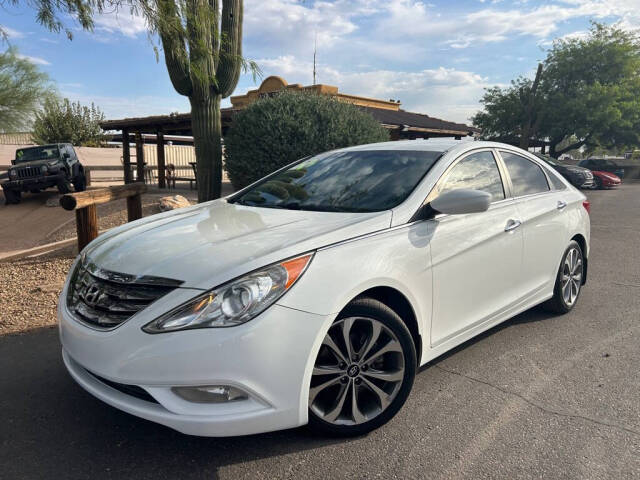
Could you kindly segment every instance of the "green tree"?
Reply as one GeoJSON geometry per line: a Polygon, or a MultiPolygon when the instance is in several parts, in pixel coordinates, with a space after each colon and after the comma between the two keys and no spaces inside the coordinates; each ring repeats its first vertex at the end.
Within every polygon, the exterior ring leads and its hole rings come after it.
{"type": "MultiPolygon", "coordinates": [[[[24,0],[0,0],[0,7],[6,8],[9,6],[15,6],[23,3],[35,9],[37,22],[50,30],[56,32],[64,31],[66,35],[71,40],[73,36],[73,31],[71,26],[64,22],[71,18],[76,20],[84,30],[93,30],[93,17],[96,12],[102,12],[105,5],[116,3],[109,0],[24,0]]],[[[0,36],[6,40],[6,33],[0,25],[0,36]]]]}
{"type": "Polygon", "coordinates": [[[43,109],[37,113],[33,126],[33,137],[35,142],[39,144],[58,143],[71,143],[77,146],[99,146],[105,138],[99,123],[104,120],[104,115],[93,103],[89,106],[84,106],[77,102],[72,103],[69,99],[48,98],[45,102],[43,109]]]}
{"type": "MultiPolygon", "coordinates": [[[[235,115],[232,127],[225,138],[225,167],[235,188],[241,188],[289,163],[306,156],[337,148],[369,143],[389,141],[389,133],[372,116],[354,105],[339,101],[329,96],[311,93],[285,91],[274,96],[259,99],[244,110],[235,115]]],[[[273,185],[274,192],[286,190],[286,185],[273,185]]]]}
{"type": "Polygon", "coordinates": [[[487,90],[481,101],[485,108],[473,118],[473,124],[482,129],[484,138],[496,139],[522,146],[528,146],[529,139],[548,142],[550,154],[555,157],[584,146],[591,148],[598,145],[609,148],[637,145],[640,139],[640,42],[636,34],[616,27],[594,23],[587,37],[556,40],[549,51],[539,75],[539,88],[535,89],[535,81],[521,77],[506,88],[495,87],[487,90]]]}
{"type": "Polygon", "coordinates": [[[19,57],[15,48],[10,48],[0,55],[0,132],[14,132],[28,128],[37,109],[45,97],[51,94],[52,87],[47,75],[39,70],[30,60],[19,57]]]}
{"type": "MultiPolygon", "coordinates": [[[[232,93],[237,84],[241,71],[251,70],[254,76],[260,74],[259,66],[242,58],[243,0],[132,0],[128,3],[117,0],[32,0],[36,8],[38,22],[55,31],[65,30],[71,39],[71,31],[61,20],[67,13],[76,18],[84,29],[93,30],[93,14],[109,9],[130,8],[132,13],[143,16],[146,20],[151,34],[158,34],[161,41],[168,73],[175,90],[180,94],[188,97],[191,105],[192,123],[198,174],[198,198],[200,202],[221,197],[222,159],[220,101],[232,93]]],[[[7,0],[16,5],[20,0],[7,0]]]]}

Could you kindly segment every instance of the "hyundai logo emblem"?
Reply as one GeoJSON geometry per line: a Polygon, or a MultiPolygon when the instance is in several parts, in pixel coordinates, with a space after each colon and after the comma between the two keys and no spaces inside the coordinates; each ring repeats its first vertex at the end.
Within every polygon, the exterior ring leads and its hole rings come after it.
{"type": "Polygon", "coordinates": [[[91,307],[95,307],[98,303],[102,294],[102,290],[97,284],[91,284],[86,287],[83,295],[83,299],[86,304],[91,307]]]}

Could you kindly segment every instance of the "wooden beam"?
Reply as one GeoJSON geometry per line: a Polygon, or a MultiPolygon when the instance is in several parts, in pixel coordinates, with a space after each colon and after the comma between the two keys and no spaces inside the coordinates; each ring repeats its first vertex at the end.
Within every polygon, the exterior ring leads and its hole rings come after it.
{"type": "Polygon", "coordinates": [[[156,140],[157,145],[157,153],[158,175],[158,186],[162,189],[166,188],[165,173],[165,147],[164,134],[162,130],[158,128],[156,140]]]}
{"type": "Polygon", "coordinates": [[[132,196],[127,197],[127,202],[128,222],[130,222],[142,218],[142,199],[141,194],[137,194],[132,196]]]}
{"type": "Polygon", "coordinates": [[[98,236],[98,227],[97,208],[95,204],[92,204],[76,210],[76,222],[77,232],[78,252],[82,251],[86,245],[98,236]]]}
{"type": "Polygon", "coordinates": [[[135,135],[136,153],[136,172],[137,170],[136,181],[139,182],[145,182],[144,173],[145,172],[144,165],[144,145],[141,133],[137,131],[135,135]]]}
{"type": "Polygon", "coordinates": [[[109,202],[114,200],[136,196],[146,192],[148,187],[142,182],[97,189],[63,195],[60,199],[60,205],[67,210],[81,209],[91,205],[96,205],[109,202]]]}
{"type": "Polygon", "coordinates": [[[123,158],[124,180],[125,184],[132,183],[131,166],[130,144],[129,129],[125,127],[122,131],[123,139],[123,158]]]}

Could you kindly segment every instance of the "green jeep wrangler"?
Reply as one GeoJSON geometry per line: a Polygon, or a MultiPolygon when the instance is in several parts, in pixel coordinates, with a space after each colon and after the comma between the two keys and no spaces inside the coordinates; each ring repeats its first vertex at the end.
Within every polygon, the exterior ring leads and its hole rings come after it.
{"type": "Polygon", "coordinates": [[[56,187],[61,194],[69,193],[71,189],[70,184],[73,184],[75,191],[84,191],[86,187],[86,179],[84,169],[77,156],[71,144],[52,144],[18,149],[8,173],[9,180],[2,184],[6,204],[20,203],[21,192],[28,192],[36,193],[51,187],[56,187]]]}

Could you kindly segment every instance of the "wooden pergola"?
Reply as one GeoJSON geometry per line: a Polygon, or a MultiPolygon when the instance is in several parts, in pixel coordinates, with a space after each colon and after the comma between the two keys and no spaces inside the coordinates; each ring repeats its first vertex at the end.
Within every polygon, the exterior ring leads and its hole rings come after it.
{"type": "MultiPolygon", "coordinates": [[[[424,114],[404,111],[400,107],[399,101],[392,100],[388,101],[340,93],[337,87],[326,85],[313,85],[304,87],[297,84],[290,85],[280,77],[273,76],[265,79],[259,88],[244,95],[231,97],[232,107],[221,109],[222,130],[223,138],[232,124],[234,113],[238,112],[257,99],[284,90],[292,90],[305,91],[332,96],[355,105],[371,114],[384,127],[388,129],[392,140],[441,137],[455,137],[460,138],[477,134],[478,130],[467,125],[435,118],[424,114]]],[[[191,113],[175,114],[103,121],[100,126],[106,131],[122,131],[123,163],[125,183],[132,183],[130,140],[134,135],[136,154],[136,170],[138,179],[144,179],[144,135],[156,135],[158,170],[158,184],[160,188],[166,188],[165,163],[165,135],[192,136],[191,113]]]]}

